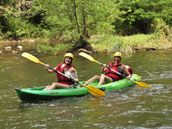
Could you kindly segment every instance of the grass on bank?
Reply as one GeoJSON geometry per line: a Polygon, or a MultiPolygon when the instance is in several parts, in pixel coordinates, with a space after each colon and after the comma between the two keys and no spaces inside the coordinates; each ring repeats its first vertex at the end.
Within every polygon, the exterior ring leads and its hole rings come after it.
{"type": "MultiPolygon", "coordinates": [[[[128,36],[107,35],[95,35],[93,36],[88,40],[92,46],[94,52],[111,52],[120,51],[120,52],[128,54],[129,53],[133,53],[137,47],[138,50],[139,49],[151,48],[160,49],[165,49],[172,48],[172,43],[169,41],[172,39],[172,35],[166,36],[161,34],[161,35],[155,33],[153,34],[140,34],[128,36]]],[[[36,48],[38,52],[46,54],[52,54],[56,55],[59,54],[64,53],[68,50],[72,48],[73,43],[68,43],[66,44],[61,43],[54,45],[54,46],[46,44],[38,44],[36,48]]]]}
{"type": "Polygon", "coordinates": [[[102,52],[109,52],[120,51],[124,53],[132,53],[136,48],[139,49],[151,48],[162,49],[166,49],[172,47],[172,43],[170,41],[170,37],[162,36],[164,35],[159,36],[158,34],[147,34],[149,35],[143,34],[136,34],[138,35],[125,36],[107,35],[100,35],[92,36],[89,40],[89,41],[93,47],[94,52],[95,51],[102,52]]]}
{"type": "Polygon", "coordinates": [[[69,44],[64,44],[60,43],[62,44],[57,44],[54,46],[49,45],[47,44],[43,44],[39,43],[36,47],[36,49],[39,53],[48,54],[54,54],[55,55],[63,53],[70,49],[71,49],[72,45],[72,44],[67,43],[69,44]]]}

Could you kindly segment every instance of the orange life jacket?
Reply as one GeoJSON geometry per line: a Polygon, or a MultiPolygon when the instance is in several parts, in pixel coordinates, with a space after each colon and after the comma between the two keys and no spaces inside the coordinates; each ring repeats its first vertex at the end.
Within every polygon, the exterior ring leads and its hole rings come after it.
{"type": "MultiPolygon", "coordinates": [[[[109,67],[106,71],[106,75],[116,80],[119,80],[124,78],[125,77],[124,72],[121,68],[122,64],[121,63],[119,64],[111,63],[107,66],[109,67]],[[111,70],[109,69],[113,69],[118,72],[122,74],[120,75],[111,70]]],[[[131,75],[133,74],[133,70],[131,69],[132,68],[126,65],[125,66],[128,70],[131,75]]]]}
{"type": "Polygon", "coordinates": [[[106,71],[106,76],[107,76],[113,79],[118,80],[122,79],[123,77],[120,75],[111,70],[112,69],[122,74],[125,72],[121,69],[121,66],[122,64],[111,63],[107,66],[109,67],[106,71]]]}
{"type": "MultiPolygon", "coordinates": [[[[56,73],[58,80],[59,83],[66,84],[70,85],[74,83],[72,80],[58,73],[56,73]]],[[[64,70],[67,70],[71,68],[72,67],[74,67],[72,64],[67,66],[65,66],[61,68],[61,66],[65,63],[60,63],[56,68],[56,70],[62,73],[65,73],[64,70]]]]}

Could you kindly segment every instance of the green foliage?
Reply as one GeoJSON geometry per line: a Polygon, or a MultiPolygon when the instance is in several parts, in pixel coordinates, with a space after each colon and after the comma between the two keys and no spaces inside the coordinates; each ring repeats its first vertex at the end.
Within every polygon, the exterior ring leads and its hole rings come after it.
{"type": "MultiPolygon", "coordinates": [[[[78,35],[80,35],[77,30],[76,18],[74,14],[75,7],[74,6],[74,0],[46,0],[48,1],[42,0],[38,0],[34,2],[33,7],[34,12],[45,12],[44,18],[43,19],[41,23],[41,25],[47,25],[44,27],[48,28],[54,32],[52,37],[61,36],[67,37],[78,38],[78,35]]],[[[80,33],[84,31],[84,27],[87,27],[86,28],[90,35],[94,33],[105,32],[113,31],[113,27],[111,23],[116,15],[116,10],[114,2],[111,0],[103,0],[105,1],[99,0],[95,1],[89,0],[85,1],[79,0],[75,0],[76,4],[76,10],[80,33]],[[85,17],[85,21],[86,25],[85,26],[83,21],[85,17]],[[86,15],[83,15],[83,8],[84,10],[84,14],[86,15]]]]}
{"type": "Polygon", "coordinates": [[[40,53],[48,54],[52,54],[56,55],[62,53],[63,53],[71,48],[73,46],[70,44],[59,44],[55,45],[55,47],[52,46],[47,44],[43,44],[39,43],[36,47],[36,50],[40,53]]]}
{"type": "Polygon", "coordinates": [[[169,41],[169,39],[163,36],[159,36],[159,34],[155,33],[154,34],[150,34],[148,35],[144,34],[140,34],[129,36],[123,36],[105,35],[94,36],[88,41],[90,42],[92,46],[94,51],[105,52],[113,52],[120,51],[124,53],[130,53],[134,52],[135,49],[154,48],[161,49],[170,48],[172,45],[169,41]]]}
{"type": "MultiPolygon", "coordinates": [[[[90,33],[104,33],[113,32],[113,26],[111,24],[114,19],[115,16],[117,16],[118,9],[116,8],[116,4],[111,0],[98,0],[96,1],[88,0],[81,3],[84,5],[80,6],[79,7],[78,12],[80,12],[80,17],[81,17],[80,21],[83,21],[82,20],[82,8],[84,7],[86,15],[86,22],[89,29],[90,27],[90,33]]],[[[80,22],[81,26],[83,26],[81,22],[80,22]]],[[[83,0],[80,0],[78,3],[81,1],[83,0]]]]}
{"type": "MultiPolygon", "coordinates": [[[[95,0],[97,1],[89,0],[30,0],[29,2],[25,0],[0,0],[0,39],[9,39],[36,38],[54,39],[60,43],[68,43],[73,44],[75,40],[82,36],[87,38],[91,37],[89,40],[95,50],[106,51],[110,52],[118,50],[123,51],[132,51],[136,47],[138,48],[155,46],[156,47],[163,46],[158,42],[162,42],[168,46],[171,44],[168,44],[172,38],[171,30],[172,22],[172,0],[95,0]],[[114,36],[114,32],[115,32],[121,35],[133,35],[131,36],[119,37],[118,35],[114,36]],[[149,35],[143,35],[139,33],[147,34],[152,33],[149,35]],[[93,38],[92,39],[96,34],[97,38],[93,38]],[[131,34],[138,34],[136,36],[131,34]]],[[[54,47],[46,45],[38,45],[37,47],[38,51],[46,53],[58,53],[67,50],[67,48],[71,48],[71,46],[64,44],[65,45],[60,44],[57,46],[53,44],[54,47]]]]}
{"type": "Polygon", "coordinates": [[[0,5],[4,6],[5,5],[11,5],[15,4],[15,0],[1,0],[0,3],[0,5]]]}
{"type": "Polygon", "coordinates": [[[115,22],[114,23],[114,27],[115,25],[116,32],[123,34],[146,33],[145,34],[150,32],[152,31],[151,27],[152,21],[153,23],[154,18],[159,18],[163,20],[167,25],[171,25],[172,23],[172,1],[168,0],[127,0],[121,0],[118,4],[119,10],[120,8],[120,13],[119,17],[117,17],[115,22]]]}
{"type": "Polygon", "coordinates": [[[29,23],[25,20],[24,19],[11,16],[7,18],[8,22],[7,20],[8,24],[8,28],[6,29],[7,31],[7,35],[5,35],[6,37],[4,38],[10,38],[17,39],[30,37],[34,37],[39,36],[40,32],[38,26],[37,28],[31,24],[29,23]]]}
{"type": "Polygon", "coordinates": [[[159,34],[160,37],[161,35],[164,36],[169,36],[170,34],[170,30],[169,26],[167,26],[165,22],[164,23],[163,19],[155,18],[154,19],[151,25],[151,28],[153,28],[155,33],[159,34]]]}
{"type": "Polygon", "coordinates": [[[2,0],[0,4],[4,6],[0,6],[0,36],[3,38],[7,39],[11,38],[17,40],[21,38],[28,38],[32,37],[34,38],[38,36],[40,37],[41,36],[40,27],[36,27],[27,20],[24,10],[22,11],[21,9],[23,5],[20,2],[22,1],[18,1],[10,0],[11,1],[2,0]],[[22,5],[21,8],[18,4],[21,4],[22,5]]]}

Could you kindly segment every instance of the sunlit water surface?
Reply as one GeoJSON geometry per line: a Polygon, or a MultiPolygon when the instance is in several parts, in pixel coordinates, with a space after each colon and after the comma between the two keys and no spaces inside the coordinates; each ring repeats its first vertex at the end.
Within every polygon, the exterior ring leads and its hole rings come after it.
{"type": "MultiPolygon", "coordinates": [[[[56,74],[48,74],[43,66],[34,63],[25,59],[20,56],[7,54],[7,55],[0,55],[0,128],[5,129],[67,129],[65,128],[74,129],[81,129],[79,128],[91,129],[138,128],[159,128],[165,129],[172,128],[172,81],[171,83],[172,75],[172,50],[166,51],[138,52],[129,56],[124,56],[122,62],[132,67],[136,73],[140,75],[143,82],[150,84],[153,88],[141,88],[136,86],[122,91],[113,91],[107,92],[105,98],[96,98],[90,95],[76,98],[75,97],[49,101],[32,103],[21,102],[14,90],[14,88],[28,88],[38,86],[47,85],[56,80],[56,74]]],[[[78,72],[79,78],[81,80],[86,80],[96,74],[100,74],[100,66],[81,57],[75,55],[74,64],[78,72]]],[[[37,56],[40,60],[53,66],[55,66],[62,61],[63,55],[58,56],[37,56]]],[[[112,61],[112,55],[108,54],[93,54],[94,58],[104,63],[108,63],[112,61]]]]}

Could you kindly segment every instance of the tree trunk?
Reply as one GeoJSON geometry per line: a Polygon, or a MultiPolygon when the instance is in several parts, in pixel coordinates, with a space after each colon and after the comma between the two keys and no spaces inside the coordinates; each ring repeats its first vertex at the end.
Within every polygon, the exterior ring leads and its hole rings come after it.
{"type": "Polygon", "coordinates": [[[78,21],[76,9],[77,9],[75,0],[73,0],[74,8],[74,15],[75,19],[78,32],[80,35],[80,29],[78,21]]]}
{"type": "Polygon", "coordinates": [[[72,51],[77,51],[81,48],[83,48],[87,50],[92,51],[92,47],[86,39],[82,36],[80,36],[80,37],[76,42],[72,48],[71,51],[74,52],[72,51]]]}
{"type": "Polygon", "coordinates": [[[73,0],[74,8],[74,15],[76,22],[77,29],[80,36],[79,38],[74,45],[70,51],[73,51],[71,52],[76,51],[77,51],[81,48],[87,49],[88,50],[92,50],[92,47],[91,46],[85,38],[87,34],[87,29],[85,15],[85,11],[86,10],[82,9],[83,21],[82,20],[83,24],[83,31],[81,35],[80,30],[80,28],[77,15],[77,10],[76,12],[77,8],[75,0],[73,0]]]}
{"type": "Polygon", "coordinates": [[[86,19],[85,12],[85,7],[83,5],[82,9],[82,13],[83,25],[83,30],[82,35],[87,38],[89,38],[88,32],[87,29],[86,19]]]}

